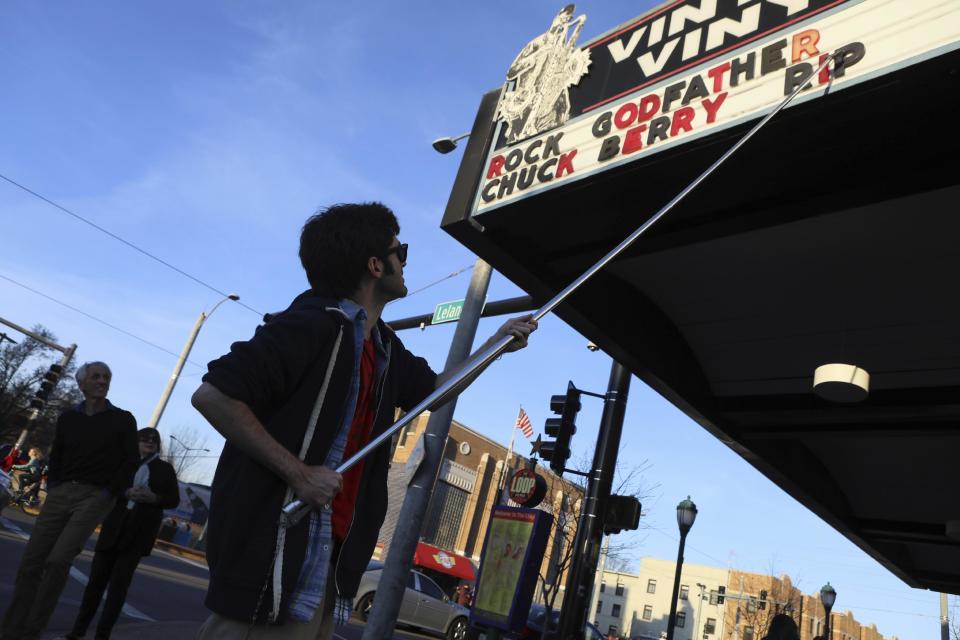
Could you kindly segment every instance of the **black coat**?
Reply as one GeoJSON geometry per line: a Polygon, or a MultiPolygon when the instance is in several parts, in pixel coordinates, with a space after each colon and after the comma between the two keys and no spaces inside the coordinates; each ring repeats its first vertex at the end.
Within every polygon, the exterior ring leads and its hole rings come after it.
{"type": "Polygon", "coordinates": [[[157,495],[158,500],[156,504],[136,503],[133,509],[127,509],[127,499],[121,495],[114,508],[103,523],[95,551],[115,551],[127,553],[138,553],[143,556],[149,555],[154,545],[161,523],[164,509],[175,508],[179,503],[180,499],[178,482],[172,465],[157,458],[149,463],[150,476],[149,481],[149,489],[157,495]]]}
{"type": "MultiPolygon", "coordinates": [[[[230,353],[211,363],[204,379],[224,394],[247,405],[277,442],[297,456],[311,419],[315,419],[316,430],[304,459],[307,465],[322,465],[345,417],[356,360],[353,323],[347,319],[335,300],[308,291],[297,298],[288,309],[257,329],[251,341],[234,343],[230,353]]],[[[264,593],[263,586],[273,571],[278,534],[278,518],[288,488],[282,479],[227,440],[213,480],[207,536],[207,560],[211,574],[205,605],[216,613],[232,619],[249,621],[256,609],[258,622],[264,621],[273,605],[272,580],[264,593]]],[[[344,598],[353,598],[373,551],[387,508],[387,473],[391,453],[388,440],[365,460],[353,520],[334,564],[337,593],[344,598]]],[[[436,375],[425,361],[409,352],[391,329],[381,321],[377,325],[387,353],[387,368],[379,384],[372,439],[394,422],[395,407],[409,410],[435,389],[436,375]]],[[[306,555],[310,518],[286,530],[282,569],[280,620],[284,619],[306,555]]]]}

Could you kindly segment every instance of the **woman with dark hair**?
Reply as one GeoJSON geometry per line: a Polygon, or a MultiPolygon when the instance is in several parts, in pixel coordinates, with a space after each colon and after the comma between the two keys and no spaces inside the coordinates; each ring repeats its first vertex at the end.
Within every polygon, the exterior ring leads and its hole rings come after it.
{"type": "Polygon", "coordinates": [[[141,462],[133,477],[131,485],[120,498],[104,522],[97,542],[89,579],[73,629],[65,638],[76,639],[83,637],[98,608],[105,589],[109,586],[105,605],[97,625],[95,639],[108,639],[119,616],[135,571],[142,557],[149,555],[154,545],[160,526],[164,509],[176,507],[180,499],[177,479],[173,466],[160,459],[161,439],[158,430],[144,427],[138,433],[141,462]]]}
{"type": "Polygon", "coordinates": [[[798,628],[794,620],[788,615],[782,613],[774,616],[770,624],[767,634],[763,640],[799,640],[800,636],[798,628]]]}

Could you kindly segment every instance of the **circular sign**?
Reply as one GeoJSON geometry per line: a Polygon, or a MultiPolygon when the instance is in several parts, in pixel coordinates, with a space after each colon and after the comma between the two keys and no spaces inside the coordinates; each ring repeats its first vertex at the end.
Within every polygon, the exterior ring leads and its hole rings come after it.
{"type": "Polygon", "coordinates": [[[544,478],[530,469],[520,469],[511,476],[508,486],[508,491],[510,499],[516,503],[528,507],[534,507],[541,503],[546,494],[546,482],[544,478]]]}

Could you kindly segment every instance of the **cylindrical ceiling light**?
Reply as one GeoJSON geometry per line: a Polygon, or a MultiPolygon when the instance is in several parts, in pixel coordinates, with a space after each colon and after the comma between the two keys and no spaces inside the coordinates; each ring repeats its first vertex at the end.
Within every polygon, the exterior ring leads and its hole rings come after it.
{"type": "Polygon", "coordinates": [[[831,402],[848,403],[862,401],[868,396],[870,377],[868,372],[855,365],[836,363],[820,365],[815,371],[813,391],[816,395],[831,402]]]}

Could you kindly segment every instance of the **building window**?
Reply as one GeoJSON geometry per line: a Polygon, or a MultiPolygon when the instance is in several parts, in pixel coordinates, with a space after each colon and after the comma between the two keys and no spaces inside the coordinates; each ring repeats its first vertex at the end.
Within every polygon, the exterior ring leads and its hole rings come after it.
{"type": "Polygon", "coordinates": [[[468,496],[468,492],[443,481],[436,482],[434,493],[430,500],[425,523],[422,530],[426,533],[422,536],[423,541],[445,549],[454,549],[459,533],[462,519],[468,496]]]}
{"type": "Polygon", "coordinates": [[[615,590],[615,595],[618,596],[623,596],[624,594],[624,586],[621,584],[617,584],[615,590]]]}
{"type": "Polygon", "coordinates": [[[704,635],[711,635],[715,633],[716,625],[716,618],[707,618],[706,622],[704,626],[704,635]]]}
{"type": "Polygon", "coordinates": [[[614,604],[612,607],[612,614],[611,612],[612,617],[619,618],[621,614],[621,605],[619,604],[614,604]]]}
{"type": "Polygon", "coordinates": [[[644,605],[642,617],[645,620],[652,620],[652,606],[648,605],[644,605]]]}
{"type": "Polygon", "coordinates": [[[754,640],[754,627],[750,626],[745,626],[743,634],[743,640],[754,640]]]}
{"type": "Polygon", "coordinates": [[[655,594],[656,592],[656,580],[654,579],[648,579],[647,589],[647,593],[650,594],[655,594]]]}
{"type": "Polygon", "coordinates": [[[605,582],[601,582],[600,587],[600,591],[601,593],[605,592],[605,586],[606,588],[605,582]]]}
{"type": "Polygon", "coordinates": [[[676,619],[675,628],[684,628],[685,624],[686,614],[685,612],[678,612],[676,615],[676,619]]]}
{"type": "Polygon", "coordinates": [[[602,607],[603,603],[600,599],[599,601],[598,599],[596,611],[595,615],[599,616],[602,612],[602,607]]]}
{"type": "Polygon", "coordinates": [[[757,610],[757,601],[754,597],[750,597],[747,602],[746,609],[748,613],[755,613],[757,610]]]}
{"type": "Polygon", "coordinates": [[[679,598],[682,600],[688,600],[689,589],[688,585],[681,585],[679,592],[679,598]]]}

